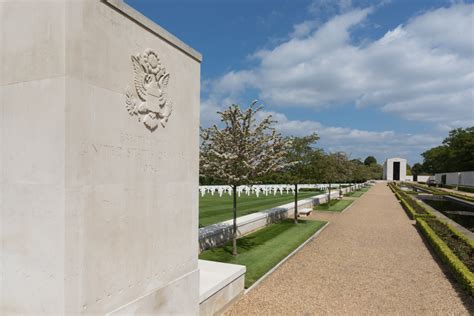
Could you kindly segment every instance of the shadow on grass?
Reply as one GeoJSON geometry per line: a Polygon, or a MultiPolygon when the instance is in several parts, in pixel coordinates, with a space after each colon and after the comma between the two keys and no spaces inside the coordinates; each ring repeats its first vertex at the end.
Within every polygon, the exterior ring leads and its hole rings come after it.
{"type": "MultiPolygon", "coordinates": [[[[262,245],[276,237],[283,232],[287,230],[290,226],[295,225],[292,220],[286,220],[281,222],[276,225],[268,226],[265,228],[265,234],[252,234],[242,237],[237,240],[237,247],[239,251],[239,254],[242,254],[261,245],[262,245]]],[[[227,244],[223,249],[227,253],[232,254],[232,245],[227,244]]],[[[304,225],[301,220],[298,223],[304,225]]]]}
{"type": "Polygon", "coordinates": [[[232,256],[232,243],[230,242],[223,247],[219,248],[210,249],[201,253],[200,259],[230,263],[245,265],[247,268],[245,279],[245,288],[249,287],[262,276],[290,253],[324,226],[327,222],[313,220],[307,221],[302,220],[296,225],[292,219],[270,225],[255,232],[245,236],[237,240],[238,252],[237,256],[232,256]]]}
{"type": "MultiPolygon", "coordinates": [[[[256,246],[260,245],[262,243],[259,243],[255,242],[255,237],[247,237],[249,238],[242,239],[238,239],[237,242],[237,246],[239,250],[239,253],[243,253],[251,249],[256,246]]],[[[232,247],[230,246],[226,246],[225,248],[224,246],[224,251],[229,254],[232,255],[232,247]]]]}

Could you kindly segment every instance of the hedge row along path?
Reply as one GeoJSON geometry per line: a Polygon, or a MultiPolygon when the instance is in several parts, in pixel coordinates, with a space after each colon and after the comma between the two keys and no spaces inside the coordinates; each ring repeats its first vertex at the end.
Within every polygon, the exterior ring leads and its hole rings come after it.
{"type": "Polygon", "coordinates": [[[470,192],[461,191],[445,188],[436,188],[439,190],[443,190],[448,192],[455,193],[460,195],[464,195],[469,197],[474,198],[474,193],[470,192]]]}
{"type": "Polygon", "coordinates": [[[370,314],[374,315],[397,314],[445,314],[468,315],[470,310],[474,312],[474,301],[460,288],[424,242],[421,236],[386,184],[382,183],[376,185],[354,202],[350,209],[343,213],[322,213],[313,212],[312,218],[331,221],[329,225],[318,238],[310,242],[266,279],[257,287],[242,297],[227,311],[227,315],[298,315],[331,314],[370,314]]]}

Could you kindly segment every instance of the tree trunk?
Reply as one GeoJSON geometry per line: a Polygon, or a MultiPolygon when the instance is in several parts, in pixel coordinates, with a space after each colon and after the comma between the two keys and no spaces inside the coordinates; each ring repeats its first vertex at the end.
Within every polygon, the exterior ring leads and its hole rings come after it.
{"type": "Polygon", "coordinates": [[[298,224],[298,184],[295,184],[295,191],[294,208],[294,223],[297,224],[298,224]]]}
{"type": "Polygon", "coordinates": [[[237,186],[235,185],[233,185],[233,241],[232,239],[233,245],[233,253],[232,251],[233,256],[237,256],[238,255],[237,250],[237,189],[236,191],[237,186]]]}

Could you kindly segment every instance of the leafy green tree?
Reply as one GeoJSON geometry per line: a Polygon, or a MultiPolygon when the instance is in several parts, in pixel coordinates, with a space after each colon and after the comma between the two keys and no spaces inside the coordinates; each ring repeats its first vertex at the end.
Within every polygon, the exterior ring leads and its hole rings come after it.
{"type": "Polygon", "coordinates": [[[364,161],[364,165],[369,166],[373,164],[377,164],[377,161],[375,157],[373,156],[368,156],[364,161]]]}
{"type": "Polygon", "coordinates": [[[376,165],[377,164],[373,164],[369,166],[363,164],[361,165],[355,165],[353,166],[352,179],[350,179],[354,182],[363,182],[371,178],[371,173],[370,169],[371,167],[376,165]]]}
{"type": "Polygon", "coordinates": [[[468,171],[474,170],[474,127],[470,127],[468,128],[460,128],[450,131],[448,137],[442,141],[442,145],[432,148],[422,153],[424,159],[423,164],[423,168],[424,172],[431,173],[447,172],[468,171]]]}
{"type": "Polygon", "coordinates": [[[328,190],[328,203],[331,199],[331,185],[336,183],[345,182],[349,181],[352,176],[353,168],[351,164],[348,160],[347,155],[343,152],[338,152],[325,155],[323,160],[324,166],[322,175],[322,179],[329,185],[328,190]]]}
{"type": "Polygon", "coordinates": [[[286,159],[287,141],[272,127],[275,122],[270,115],[257,123],[256,116],[262,107],[254,108],[255,100],[248,109],[242,111],[238,105],[234,104],[224,111],[218,113],[224,126],[220,128],[215,125],[206,129],[201,129],[200,164],[200,171],[201,175],[229,185],[233,188],[233,255],[237,255],[237,226],[236,222],[237,212],[236,189],[238,185],[247,184],[269,173],[284,168],[286,159]]]}
{"type": "Polygon", "coordinates": [[[423,168],[426,172],[430,173],[443,172],[448,170],[449,150],[447,146],[438,146],[425,151],[422,155],[424,159],[423,168]]]}
{"type": "Polygon", "coordinates": [[[411,170],[414,175],[421,175],[424,171],[423,165],[420,163],[416,163],[412,166],[411,170]]]}
{"type": "Polygon", "coordinates": [[[373,179],[376,180],[384,178],[383,177],[383,166],[382,166],[379,164],[373,164],[371,165],[366,167],[368,174],[366,179],[363,180],[373,179]]]}
{"type": "Polygon", "coordinates": [[[449,161],[447,167],[448,171],[470,171],[474,170],[474,127],[464,129],[462,128],[455,129],[449,132],[448,137],[443,141],[443,145],[448,147],[449,161]]]}
{"type": "Polygon", "coordinates": [[[407,163],[406,166],[406,174],[407,176],[411,176],[413,175],[412,172],[410,165],[407,163]]]}

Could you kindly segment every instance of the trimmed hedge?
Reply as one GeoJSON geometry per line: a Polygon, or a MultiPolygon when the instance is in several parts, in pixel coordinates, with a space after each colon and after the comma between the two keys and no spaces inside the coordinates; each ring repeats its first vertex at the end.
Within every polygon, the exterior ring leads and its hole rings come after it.
{"type": "Polygon", "coordinates": [[[441,219],[437,218],[424,218],[425,221],[436,233],[450,248],[455,254],[467,267],[470,271],[474,273],[474,241],[469,240],[456,229],[441,219]]]}
{"type": "Polygon", "coordinates": [[[395,186],[391,183],[389,183],[387,184],[393,193],[395,193],[395,189],[392,187],[395,186]]]}
{"type": "Polygon", "coordinates": [[[467,192],[474,193],[474,187],[460,186],[459,185],[458,190],[461,191],[467,192]]]}
{"type": "MultiPolygon", "coordinates": [[[[474,187],[467,186],[463,186],[459,185],[461,186],[457,186],[457,190],[460,191],[469,192],[474,193],[474,187]]],[[[456,185],[438,184],[439,187],[451,189],[456,190],[456,185]]]]}
{"type": "Polygon", "coordinates": [[[442,184],[438,184],[439,187],[451,189],[455,189],[455,186],[454,185],[442,184]]]}
{"type": "Polygon", "coordinates": [[[416,184],[410,183],[405,183],[405,185],[410,186],[416,188],[424,189],[430,191],[432,194],[437,195],[448,195],[457,198],[465,200],[472,202],[474,202],[474,197],[471,197],[463,194],[459,194],[454,192],[450,192],[442,190],[427,186],[423,185],[416,184]]]}
{"type": "MultiPolygon", "coordinates": [[[[415,219],[418,227],[421,232],[426,238],[431,246],[453,273],[456,279],[467,292],[474,297],[474,242],[468,239],[451,226],[444,222],[439,220],[421,205],[416,202],[412,197],[401,190],[395,185],[390,183],[389,186],[400,201],[410,218],[415,219]],[[420,207],[427,214],[418,213],[420,207]]],[[[432,191],[441,191],[435,189],[432,191]]]]}
{"type": "Polygon", "coordinates": [[[394,185],[389,183],[389,186],[392,190],[406,212],[410,219],[416,219],[416,217],[424,216],[433,217],[433,216],[428,210],[423,207],[417,202],[408,194],[407,194],[394,185]]]}
{"type": "Polygon", "coordinates": [[[441,190],[437,189],[434,187],[432,187],[425,185],[410,183],[404,183],[404,185],[414,188],[417,188],[422,190],[426,190],[435,195],[446,195],[448,192],[441,190]]]}
{"type": "Polygon", "coordinates": [[[448,266],[458,281],[464,289],[466,289],[470,296],[474,296],[474,275],[473,270],[474,244],[472,241],[468,240],[449,225],[434,218],[428,218],[416,217],[417,226],[426,238],[435,251],[440,257],[444,263],[448,266]],[[470,269],[465,263],[469,264],[471,267],[470,269]],[[453,243],[459,244],[453,247],[453,243]],[[455,253],[456,251],[459,255],[458,257],[455,253]],[[460,260],[459,256],[463,259],[465,260],[460,260]],[[447,245],[451,243],[451,247],[447,245]]]}

